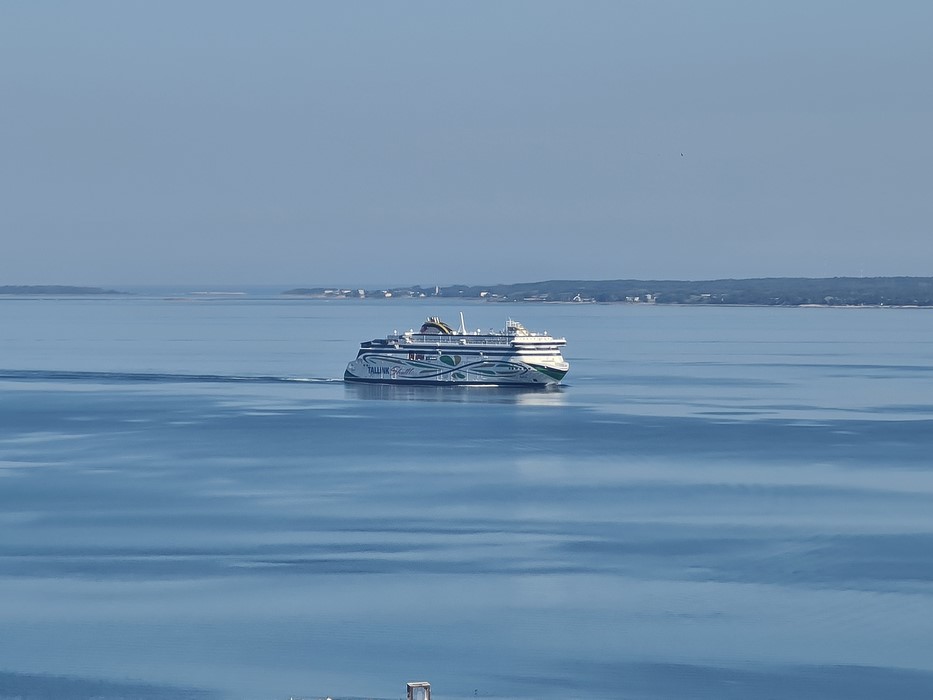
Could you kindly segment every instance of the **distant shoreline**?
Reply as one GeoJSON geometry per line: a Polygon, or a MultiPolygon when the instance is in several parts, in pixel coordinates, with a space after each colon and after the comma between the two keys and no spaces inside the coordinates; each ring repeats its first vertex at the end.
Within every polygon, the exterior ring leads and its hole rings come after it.
{"type": "Polygon", "coordinates": [[[104,288],[61,285],[7,285],[0,287],[0,295],[9,296],[63,295],[76,296],[124,295],[128,293],[104,288]]]}
{"type": "MultiPolygon", "coordinates": [[[[370,289],[358,287],[302,287],[279,291],[268,285],[263,286],[262,296],[326,300],[397,299],[424,300],[462,300],[491,303],[522,303],[567,304],[612,303],[644,305],[713,306],[762,306],[828,308],[933,308],[933,277],[880,277],[866,278],[838,277],[834,278],[757,278],[689,281],[676,280],[554,280],[526,283],[483,285],[410,286],[370,289]]],[[[74,297],[128,296],[134,293],[99,287],[60,285],[0,285],[0,298],[25,298],[41,296],[74,297]]],[[[207,291],[171,292],[186,299],[236,299],[253,297],[260,293],[247,286],[250,291],[207,291]]]]}

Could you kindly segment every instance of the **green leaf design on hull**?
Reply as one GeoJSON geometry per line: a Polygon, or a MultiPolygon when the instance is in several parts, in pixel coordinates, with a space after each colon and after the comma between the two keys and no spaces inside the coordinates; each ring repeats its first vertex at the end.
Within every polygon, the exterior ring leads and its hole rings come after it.
{"type": "Polygon", "coordinates": [[[486,358],[466,359],[459,355],[441,355],[434,361],[413,360],[406,357],[389,356],[372,353],[361,357],[359,361],[364,368],[352,380],[401,383],[410,382],[435,383],[480,383],[541,385],[541,378],[535,379],[535,374],[539,372],[549,378],[547,383],[560,381],[567,372],[548,367],[486,358]]]}

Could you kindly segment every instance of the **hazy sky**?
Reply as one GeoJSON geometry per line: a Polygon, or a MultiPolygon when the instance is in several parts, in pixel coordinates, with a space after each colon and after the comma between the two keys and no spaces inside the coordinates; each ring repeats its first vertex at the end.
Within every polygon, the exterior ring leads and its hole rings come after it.
{"type": "Polygon", "coordinates": [[[178,1],[51,2],[6,0],[0,4],[0,284],[422,284],[515,282],[554,278],[701,278],[770,276],[933,275],[933,1],[722,0],[575,2],[286,2],[178,1]]]}

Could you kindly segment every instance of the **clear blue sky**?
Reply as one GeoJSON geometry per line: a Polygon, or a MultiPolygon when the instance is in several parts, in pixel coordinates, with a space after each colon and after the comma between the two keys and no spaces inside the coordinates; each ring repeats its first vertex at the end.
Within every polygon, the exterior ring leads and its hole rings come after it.
{"type": "Polygon", "coordinates": [[[104,2],[5,2],[0,5],[0,284],[376,284],[493,283],[558,278],[681,278],[933,274],[933,2],[656,0],[597,2],[211,2],[104,2]]]}

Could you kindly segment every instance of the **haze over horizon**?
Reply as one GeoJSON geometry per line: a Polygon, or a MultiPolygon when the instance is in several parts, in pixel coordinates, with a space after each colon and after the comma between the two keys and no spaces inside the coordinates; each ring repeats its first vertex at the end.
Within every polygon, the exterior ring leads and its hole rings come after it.
{"type": "Polygon", "coordinates": [[[552,279],[706,279],[767,277],[930,276],[933,257],[933,86],[932,3],[909,0],[890,6],[843,2],[550,2],[362,4],[285,2],[271,4],[208,1],[199,3],[87,2],[6,3],[0,11],[0,109],[1,285],[62,284],[99,286],[194,285],[495,284],[552,279]]]}

